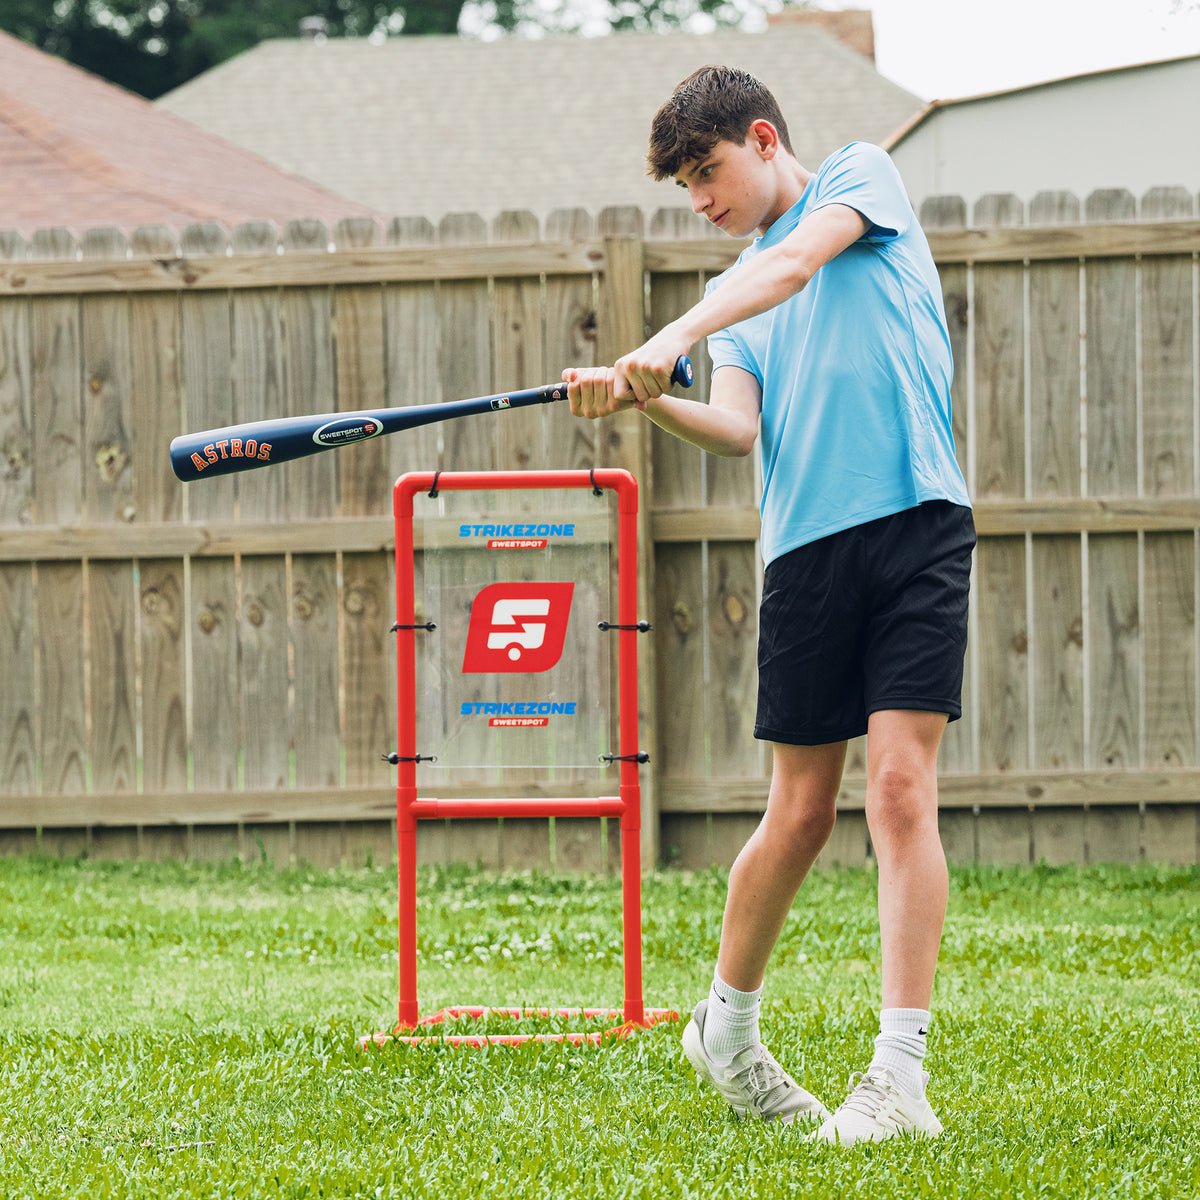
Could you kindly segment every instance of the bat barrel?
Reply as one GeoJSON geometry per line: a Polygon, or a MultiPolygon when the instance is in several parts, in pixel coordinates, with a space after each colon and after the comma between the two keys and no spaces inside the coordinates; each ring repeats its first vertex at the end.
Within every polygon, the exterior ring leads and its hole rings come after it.
{"type": "MultiPolygon", "coordinates": [[[[173,473],[185,483],[295,460],[325,450],[350,445],[372,438],[435,422],[492,411],[558,401],[567,397],[567,384],[557,383],[519,391],[430,405],[301,416],[255,422],[181,435],[171,441],[169,453],[173,473]]],[[[692,362],[685,355],[676,361],[672,382],[690,388],[693,378],[692,362]]]]}
{"type": "Polygon", "coordinates": [[[347,421],[348,414],[329,414],[250,423],[179,436],[171,442],[169,454],[172,468],[179,479],[185,482],[253,469],[303,457],[337,445],[344,445],[374,435],[363,420],[354,425],[347,421]],[[318,440],[316,435],[324,429],[328,434],[327,440],[318,440]]]}

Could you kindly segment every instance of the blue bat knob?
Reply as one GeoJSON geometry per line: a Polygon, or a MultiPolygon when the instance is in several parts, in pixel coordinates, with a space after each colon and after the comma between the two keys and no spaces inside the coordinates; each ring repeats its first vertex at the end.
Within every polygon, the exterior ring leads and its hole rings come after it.
{"type": "Polygon", "coordinates": [[[694,372],[693,365],[689,357],[682,354],[677,360],[670,381],[685,388],[691,387],[694,380],[694,372]]]}

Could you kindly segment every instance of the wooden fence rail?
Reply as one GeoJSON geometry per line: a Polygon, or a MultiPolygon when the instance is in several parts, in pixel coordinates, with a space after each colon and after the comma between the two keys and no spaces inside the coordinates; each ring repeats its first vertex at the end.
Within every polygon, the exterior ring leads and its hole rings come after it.
{"type": "MultiPolygon", "coordinates": [[[[727,863],[764,808],[769,763],[753,729],[759,575],[756,465],[700,454],[631,413],[594,427],[549,408],[436,426],[212,484],[179,486],[164,451],[176,432],[283,414],[434,402],[555,380],[563,367],[607,360],[687,308],[739,249],[683,212],[570,211],[539,222],[528,213],[505,213],[489,228],[475,215],[374,224],[202,227],[0,235],[0,792],[0,848],[118,855],[261,855],[283,862],[388,860],[392,849],[394,709],[390,484],[403,470],[626,466],[642,481],[642,605],[655,628],[642,653],[647,862],[727,863]]],[[[950,727],[943,752],[942,834],[955,861],[1200,861],[1200,552],[1200,229],[1194,196],[1159,188],[1138,201],[1124,192],[1039,196],[1025,212],[1011,196],[930,201],[921,213],[940,268],[955,355],[956,438],[979,529],[964,719],[950,727]]],[[[615,863],[615,829],[564,820],[448,823],[421,830],[428,859],[603,869],[615,863]]],[[[827,863],[865,863],[871,855],[862,806],[864,745],[855,744],[827,863]]],[[[706,357],[697,346],[697,397],[707,396],[706,357]]]]}

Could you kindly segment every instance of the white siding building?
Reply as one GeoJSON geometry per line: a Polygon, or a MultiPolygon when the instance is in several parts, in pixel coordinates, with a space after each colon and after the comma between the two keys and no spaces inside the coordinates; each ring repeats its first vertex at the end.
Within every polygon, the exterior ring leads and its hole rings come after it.
{"type": "Polygon", "coordinates": [[[1038,192],[1069,191],[1083,201],[1094,191],[1121,187],[1139,198],[1154,188],[1183,187],[1195,197],[1200,190],[1200,55],[1061,79],[1009,91],[932,103],[885,142],[918,210],[927,196],[962,195],[969,211],[981,195],[1012,192],[1027,205],[1038,192]]]}

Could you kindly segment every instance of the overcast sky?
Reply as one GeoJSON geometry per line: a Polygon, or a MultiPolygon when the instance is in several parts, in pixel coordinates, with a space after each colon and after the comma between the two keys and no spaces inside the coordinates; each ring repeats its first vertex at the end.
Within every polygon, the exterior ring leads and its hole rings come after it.
{"type": "Polygon", "coordinates": [[[863,0],[845,4],[833,0],[820,5],[827,8],[869,7],[873,14],[876,42],[876,65],[882,74],[926,100],[956,98],[1097,70],[1200,53],[1200,0],[863,0]]]}

